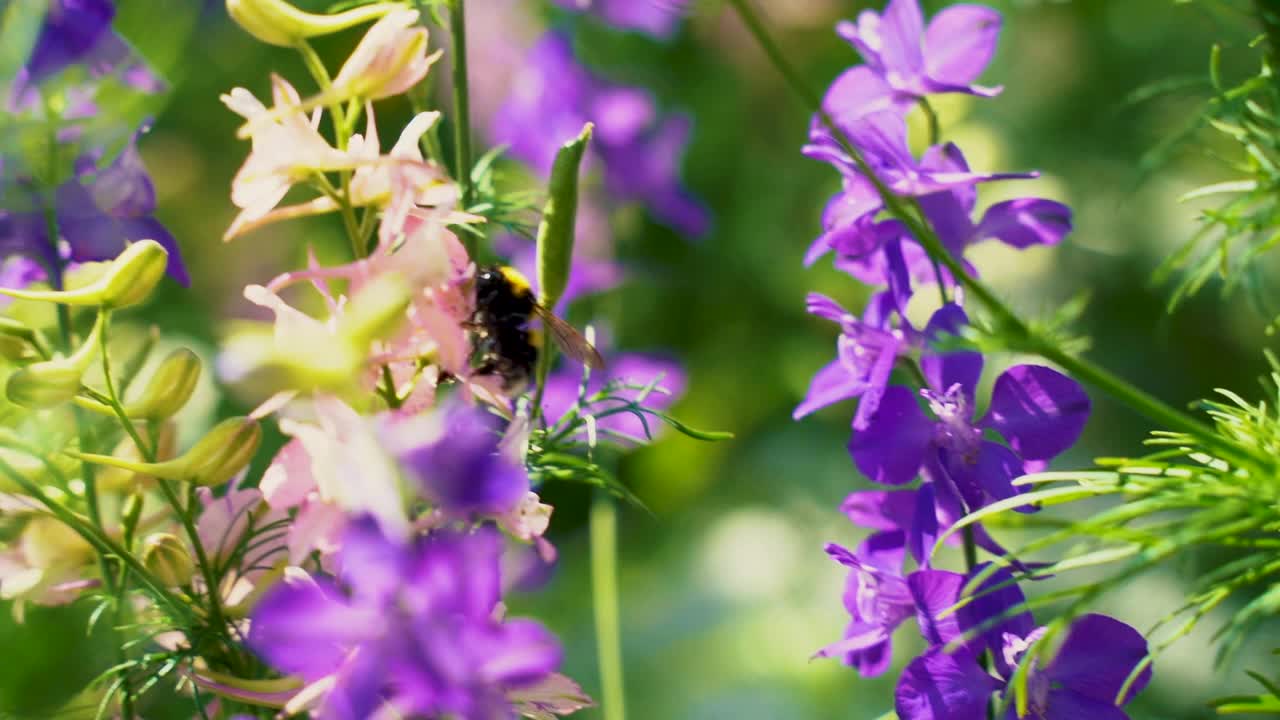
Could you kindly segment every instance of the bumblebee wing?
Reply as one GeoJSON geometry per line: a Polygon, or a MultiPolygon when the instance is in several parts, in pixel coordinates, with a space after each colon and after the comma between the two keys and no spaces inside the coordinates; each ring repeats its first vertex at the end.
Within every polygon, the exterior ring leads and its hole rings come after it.
{"type": "Polygon", "coordinates": [[[542,321],[547,333],[564,353],[574,360],[594,370],[604,369],[605,361],[598,351],[591,345],[581,333],[570,324],[556,316],[546,308],[540,305],[535,305],[535,311],[542,321]]]}

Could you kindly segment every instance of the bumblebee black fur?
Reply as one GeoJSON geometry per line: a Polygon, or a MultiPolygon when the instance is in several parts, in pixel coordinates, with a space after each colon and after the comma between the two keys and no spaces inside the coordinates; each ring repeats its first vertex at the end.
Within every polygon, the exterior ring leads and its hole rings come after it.
{"type": "Polygon", "coordinates": [[[514,268],[499,266],[485,266],[478,269],[475,281],[476,308],[469,321],[471,336],[471,364],[475,374],[499,376],[503,379],[504,389],[510,390],[526,385],[532,376],[538,357],[538,349],[527,326],[535,311],[536,301],[527,279],[514,268]]]}

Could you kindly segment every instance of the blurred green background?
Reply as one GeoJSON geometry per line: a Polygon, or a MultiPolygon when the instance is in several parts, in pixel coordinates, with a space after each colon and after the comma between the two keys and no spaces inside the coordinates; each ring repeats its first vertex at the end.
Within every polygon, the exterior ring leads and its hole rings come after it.
{"type": "MultiPolygon", "coordinates": [[[[839,406],[796,424],[789,417],[812,375],[835,352],[833,327],[804,313],[804,293],[817,289],[857,307],[866,291],[822,263],[808,271],[800,263],[838,178],[833,170],[799,155],[808,119],[734,17],[714,3],[699,6],[676,39],[662,43],[550,11],[534,0],[477,0],[471,31],[479,113],[498,101],[509,72],[487,64],[486,51],[515,53],[549,21],[573,29],[579,53],[596,69],[617,81],[652,87],[666,108],[683,108],[696,120],[684,176],[715,214],[715,230],[701,242],[689,242],[631,209],[612,217],[614,244],[636,275],[633,283],[592,305],[612,328],[619,348],[670,352],[687,364],[691,387],[675,414],[697,427],[733,431],[736,440],[713,445],[673,436],[624,460],[621,475],[652,510],[623,513],[621,572],[629,713],[639,719],[876,718],[891,709],[895,671],[871,681],[832,661],[808,661],[814,650],[839,636],[847,619],[840,602],[845,573],[820,550],[827,540],[853,546],[861,536],[835,509],[847,492],[870,486],[853,468],[844,448],[852,405],[839,406]]],[[[1266,321],[1241,298],[1222,299],[1211,289],[1170,317],[1163,312],[1165,291],[1147,282],[1153,266],[1196,230],[1195,208],[1176,201],[1184,191],[1231,175],[1202,149],[1190,146],[1149,177],[1139,170],[1142,155],[1193,117],[1205,87],[1132,104],[1130,93],[1169,77],[1205,78],[1210,45],[1221,43],[1228,75],[1254,69],[1251,20],[1228,4],[1176,4],[1168,0],[993,2],[1007,17],[998,55],[983,79],[1006,89],[995,101],[941,101],[944,138],[960,142],[974,167],[985,170],[1041,169],[1041,180],[986,188],[983,202],[1035,192],[1066,201],[1076,209],[1077,228],[1062,247],[1021,252],[984,248],[974,256],[985,277],[1030,316],[1043,316],[1085,289],[1092,301],[1078,330],[1094,339],[1091,357],[1168,401],[1183,405],[1225,386],[1255,397],[1266,321]]],[[[271,70],[306,88],[306,73],[291,52],[258,44],[228,21],[221,5],[185,0],[122,0],[118,28],[166,72],[174,88],[140,147],[159,191],[159,216],[179,238],[194,280],[189,292],[173,286],[147,312],[173,339],[211,351],[223,319],[248,313],[239,289],[301,264],[308,242],[336,263],[345,244],[334,218],[272,228],[226,246],[218,240],[233,216],[228,186],[248,147],[233,137],[238,121],[217,96],[240,84],[265,97],[271,70]]],[[[107,663],[106,632],[83,638],[83,608],[31,609],[22,627],[0,606],[0,714],[39,718],[107,663]]],[[[563,554],[557,579],[540,595],[514,599],[514,610],[544,618],[567,644],[566,670],[597,694],[585,534],[586,489],[561,485],[545,492],[557,508],[551,535],[563,554]]],[[[1210,718],[1206,700],[1249,687],[1243,669],[1271,670],[1265,637],[1220,672],[1211,667],[1210,620],[1157,661],[1154,683],[1131,708],[1134,718],[1210,718]]],[[[762,0],[761,5],[791,57],[817,87],[858,59],[831,27],[868,4],[838,0],[762,0]]],[[[1205,557],[1134,580],[1098,606],[1143,629],[1180,600],[1180,579],[1213,560],[1205,557]]],[[[1058,467],[1080,467],[1095,456],[1135,453],[1148,426],[1143,420],[1095,394],[1095,414],[1081,443],[1058,467]]],[[[385,146],[397,135],[410,111],[393,101],[378,112],[385,146]]],[[[349,33],[318,44],[335,69],[359,36],[349,33]]],[[[904,629],[895,656],[900,665],[912,656],[914,639],[904,629]]],[[[243,410],[228,399],[209,412],[243,410]]],[[[996,534],[1017,546],[1017,528],[996,534]]],[[[431,77],[447,86],[442,66],[431,77]]]]}

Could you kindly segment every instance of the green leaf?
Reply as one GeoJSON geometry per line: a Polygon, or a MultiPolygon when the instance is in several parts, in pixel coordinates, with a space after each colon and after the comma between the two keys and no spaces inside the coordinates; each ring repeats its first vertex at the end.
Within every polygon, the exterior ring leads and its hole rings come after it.
{"type": "Polygon", "coordinates": [[[539,287],[539,303],[548,308],[553,308],[564,292],[569,279],[574,240],[575,220],[578,196],[578,178],[580,165],[593,131],[593,124],[587,123],[578,136],[561,147],[553,164],[549,186],[549,196],[543,211],[542,220],[537,233],[537,276],[539,287]]]}
{"type": "Polygon", "coordinates": [[[677,431],[694,439],[713,442],[734,439],[734,433],[722,431],[706,431],[693,428],[670,416],[659,412],[648,410],[649,414],[656,416],[677,431]]]}

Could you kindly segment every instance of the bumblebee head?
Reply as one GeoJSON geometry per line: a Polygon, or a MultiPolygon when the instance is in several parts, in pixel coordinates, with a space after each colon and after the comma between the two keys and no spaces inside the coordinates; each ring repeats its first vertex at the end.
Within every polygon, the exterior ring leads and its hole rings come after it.
{"type": "Polygon", "coordinates": [[[531,284],[529,280],[522,272],[511,266],[502,266],[496,269],[510,286],[513,294],[518,297],[528,296],[532,295],[531,284]]]}

